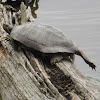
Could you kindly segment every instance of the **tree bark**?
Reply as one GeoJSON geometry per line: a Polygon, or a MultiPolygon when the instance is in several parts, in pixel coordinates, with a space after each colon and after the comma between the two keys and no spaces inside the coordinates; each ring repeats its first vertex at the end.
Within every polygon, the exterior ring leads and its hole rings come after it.
{"type": "Polygon", "coordinates": [[[95,100],[99,97],[100,93],[100,89],[96,87],[96,86],[92,84],[83,76],[72,62],[68,59],[64,60],[61,62],[56,64],[55,66],[50,64],[48,59],[43,58],[41,55],[37,55],[35,52],[31,52],[31,51],[24,48],[24,49],[19,47],[17,51],[15,48],[15,45],[12,40],[8,39],[8,35],[3,29],[3,25],[4,23],[13,25],[17,25],[22,24],[27,21],[29,21],[33,22],[34,20],[30,12],[30,8],[26,9],[22,2],[20,10],[16,12],[11,7],[0,4],[0,100],[95,100]]]}

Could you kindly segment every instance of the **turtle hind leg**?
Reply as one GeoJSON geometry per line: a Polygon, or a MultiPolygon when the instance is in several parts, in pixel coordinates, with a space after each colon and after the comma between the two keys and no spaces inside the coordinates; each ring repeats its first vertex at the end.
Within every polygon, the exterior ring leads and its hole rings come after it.
{"type": "Polygon", "coordinates": [[[50,62],[52,65],[57,63],[61,61],[63,58],[63,56],[58,54],[54,55],[50,60],[50,62]]]}
{"type": "Polygon", "coordinates": [[[91,68],[96,70],[96,65],[94,63],[90,62],[86,55],[80,50],[79,49],[76,53],[77,55],[81,56],[84,60],[91,68]]]}

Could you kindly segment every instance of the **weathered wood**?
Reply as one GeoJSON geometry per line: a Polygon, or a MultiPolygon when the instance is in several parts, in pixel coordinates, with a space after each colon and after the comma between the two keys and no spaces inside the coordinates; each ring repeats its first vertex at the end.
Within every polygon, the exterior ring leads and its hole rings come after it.
{"type": "Polygon", "coordinates": [[[83,76],[76,67],[76,66],[69,61],[64,61],[61,63],[57,64],[57,65],[60,69],[61,70],[65,73],[63,74],[70,76],[75,85],[75,94],[76,92],[78,96],[82,98],[83,97],[87,98],[84,100],[95,100],[95,96],[96,97],[98,98],[100,95],[100,89],[97,89],[99,88],[95,86],[90,83],[86,78],[86,77],[83,76]],[[62,66],[64,67],[59,67],[62,66]]]}
{"type": "Polygon", "coordinates": [[[90,83],[78,70],[75,66],[69,59],[56,64],[56,66],[52,66],[49,62],[48,58],[45,58],[40,55],[37,55],[36,53],[19,47],[18,50],[15,49],[13,41],[6,39],[7,35],[7,34],[3,29],[3,23],[5,23],[15,25],[22,24],[28,20],[29,21],[34,21],[30,12],[30,8],[28,8],[25,12],[25,5],[23,9],[23,5],[22,3],[21,10],[16,12],[11,12],[11,10],[0,4],[0,100],[95,100],[99,97],[100,93],[100,89],[90,83]],[[24,12],[24,18],[23,15],[23,10],[24,12]]]}
{"type": "MultiPolygon", "coordinates": [[[[24,20],[19,18],[21,18],[20,13],[23,13],[21,12],[13,12],[7,11],[5,7],[2,5],[0,5],[0,25],[0,96],[2,99],[3,100],[19,100],[17,99],[24,100],[60,100],[65,100],[65,97],[63,97],[49,80],[47,77],[46,81],[48,82],[47,84],[43,81],[45,80],[41,78],[33,68],[29,61],[21,49],[19,49],[19,51],[14,50],[13,44],[12,42],[7,40],[6,37],[7,37],[7,33],[3,30],[3,23],[6,23],[13,24],[12,19],[13,19],[15,24],[17,25],[21,23],[21,19],[22,21],[24,20]],[[49,87],[47,85],[48,83],[49,87]],[[9,17],[10,15],[10,19],[9,17]],[[50,87],[52,88],[49,88],[50,87]]],[[[35,60],[32,61],[34,62],[36,67],[40,66],[38,60],[33,57],[35,56],[31,57],[35,60]]]]}

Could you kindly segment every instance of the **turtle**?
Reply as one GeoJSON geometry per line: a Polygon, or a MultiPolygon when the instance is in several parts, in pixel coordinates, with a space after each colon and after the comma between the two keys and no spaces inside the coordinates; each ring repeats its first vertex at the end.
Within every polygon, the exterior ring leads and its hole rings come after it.
{"type": "Polygon", "coordinates": [[[72,62],[74,62],[75,56],[75,54],[81,56],[83,59],[91,68],[96,70],[96,65],[89,60],[88,58],[78,47],[70,38],[58,29],[54,27],[49,25],[43,24],[36,22],[27,22],[21,25],[15,26],[14,26],[7,24],[3,24],[3,27],[5,31],[9,34],[10,34],[11,38],[16,41],[17,41],[22,44],[29,48],[32,48],[30,49],[35,50],[45,54],[49,56],[50,53],[52,56],[50,60],[50,63],[53,64],[59,63],[62,59],[69,57],[70,58],[72,62]]]}

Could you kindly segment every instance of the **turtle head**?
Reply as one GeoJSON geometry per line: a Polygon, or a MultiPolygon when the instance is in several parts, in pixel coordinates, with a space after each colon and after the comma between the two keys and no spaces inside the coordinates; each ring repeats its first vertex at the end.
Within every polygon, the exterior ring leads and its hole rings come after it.
{"type": "Polygon", "coordinates": [[[10,34],[14,26],[7,24],[3,24],[3,29],[9,34],[10,34]]]}

